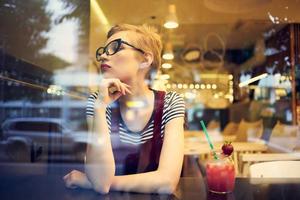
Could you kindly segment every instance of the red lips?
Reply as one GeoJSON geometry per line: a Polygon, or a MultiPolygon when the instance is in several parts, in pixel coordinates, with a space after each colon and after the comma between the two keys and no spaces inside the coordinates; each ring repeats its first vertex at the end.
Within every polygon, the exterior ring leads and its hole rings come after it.
{"type": "Polygon", "coordinates": [[[101,71],[103,72],[109,69],[110,68],[112,67],[106,64],[101,64],[101,71]]]}

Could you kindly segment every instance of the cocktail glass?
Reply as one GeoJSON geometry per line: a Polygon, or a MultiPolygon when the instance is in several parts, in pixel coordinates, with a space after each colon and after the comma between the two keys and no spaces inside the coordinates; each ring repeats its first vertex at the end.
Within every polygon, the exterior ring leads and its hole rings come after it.
{"type": "Polygon", "coordinates": [[[224,194],[232,192],[234,188],[235,182],[235,173],[234,164],[230,156],[224,156],[223,154],[219,154],[217,159],[211,158],[206,164],[206,171],[208,190],[211,192],[220,194],[224,194]]]}

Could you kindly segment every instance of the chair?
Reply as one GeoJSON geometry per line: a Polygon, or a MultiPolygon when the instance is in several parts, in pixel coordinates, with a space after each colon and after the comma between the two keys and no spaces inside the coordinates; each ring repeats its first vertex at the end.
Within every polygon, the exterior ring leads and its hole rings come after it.
{"type": "Polygon", "coordinates": [[[250,167],[250,177],[253,178],[300,178],[300,161],[273,161],[269,162],[265,162],[253,164],[250,167]]]}
{"type": "Polygon", "coordinates": [[[272,131],[271,137],[270,138],[268,142],[268,145],[274,149],[273,151],[290,152],[296,151],[297,150],[297,146],[299,142],[299,137],[300,135],[298,133],[299,131],[299,127],[280,123],[278,120],[272,131]]]}
{"type": "Polygon", "coordinates": [[[263,130],[263,124],[262,120],[254,121],[256,122],[248,122],[243,119],[240,123],[238,127],[237,134],[236,142],[247,142],[248,140],[248,138],[259,138],[262,136],[263,130]]]}
{"type": "Polygon", "coordinates": [[[282,137],[280,136],[285,137],[296,137],[297,135],[297,133],[299,129],[299,127],[297,126],[290,125],[284,124],[279,121],[278,120],[272,131],[271,138],[272,136],[275,137],[273,136],[282,137]]]}
{"type": "Polygon", "coordinates": [[[207,128],[209,130],[220,130],[220,122],[215,120],[212,120],[208,123],[207,128]]]}
{"type": "Polygon", "coordinates": [[[229,122],[225,127],[222,133],[223,136],[234,135],[235,135],[238,129],[239,124],[234,122],[229,122]]]}
{"type": "Polygon", "coordinates": [[[294,149],[293,147],[293,152],[300,152],[300,133],[297,137],[297,139],[294,149]]]}

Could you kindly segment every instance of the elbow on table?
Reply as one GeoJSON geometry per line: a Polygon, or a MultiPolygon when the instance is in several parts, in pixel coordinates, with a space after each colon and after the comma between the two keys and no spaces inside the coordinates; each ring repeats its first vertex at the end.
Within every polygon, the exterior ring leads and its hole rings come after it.
{"type": "Polygon", "coordinates": [[[108,194],[110,190],[111,186],[111,181],[106,181],[102,182],[96,182],[92,183],[92,186],[93,190],[97,192],[97,193],[104,194],[108,194]]]}
{"type": "Polygon", "coordinates": [[[166,187],[159,193],[166,194],[171,194],[175,193],[176,187],[177,186],[172,185],[170,185],[166,187]]]}
{"type": "Polygon", "coordinates": [[[108,194],[110,189],[110,185],[94,185],[93,187],[94,191],[98,192],[96,193],[104,194],[108,194]]]}
{"type": "Polygon", "coordinates": [[[170,178],[171,179],[168,179],[164,180],[162,186],[159,188],[158,193],[167,194],[173,194],[176,190],[178,183],[178,181],[170,178]]]}

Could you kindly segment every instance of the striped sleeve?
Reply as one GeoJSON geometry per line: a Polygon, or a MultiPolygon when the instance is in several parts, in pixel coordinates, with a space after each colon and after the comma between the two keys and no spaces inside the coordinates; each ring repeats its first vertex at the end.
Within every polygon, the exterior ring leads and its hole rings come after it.
{"type": "Polygon", "coordinates": [[[95,101],[98,95],[98,92],[93,92],[95,93],[92,93],[89,97],[87,101],[86,112],[86,116],[89,117],[93,117],[94,115],[94,107],[95,101]]]}
{"type": "Polygon", "coordinates": [[[170,96],[169,104],[165,112],[163,117],[166,125],[170,120],[171,120],[175,118],[182,117],[186,116],[185,115],[185,106],[184,99],[178,94],[174,92],[172,92],[170,96]]]}

